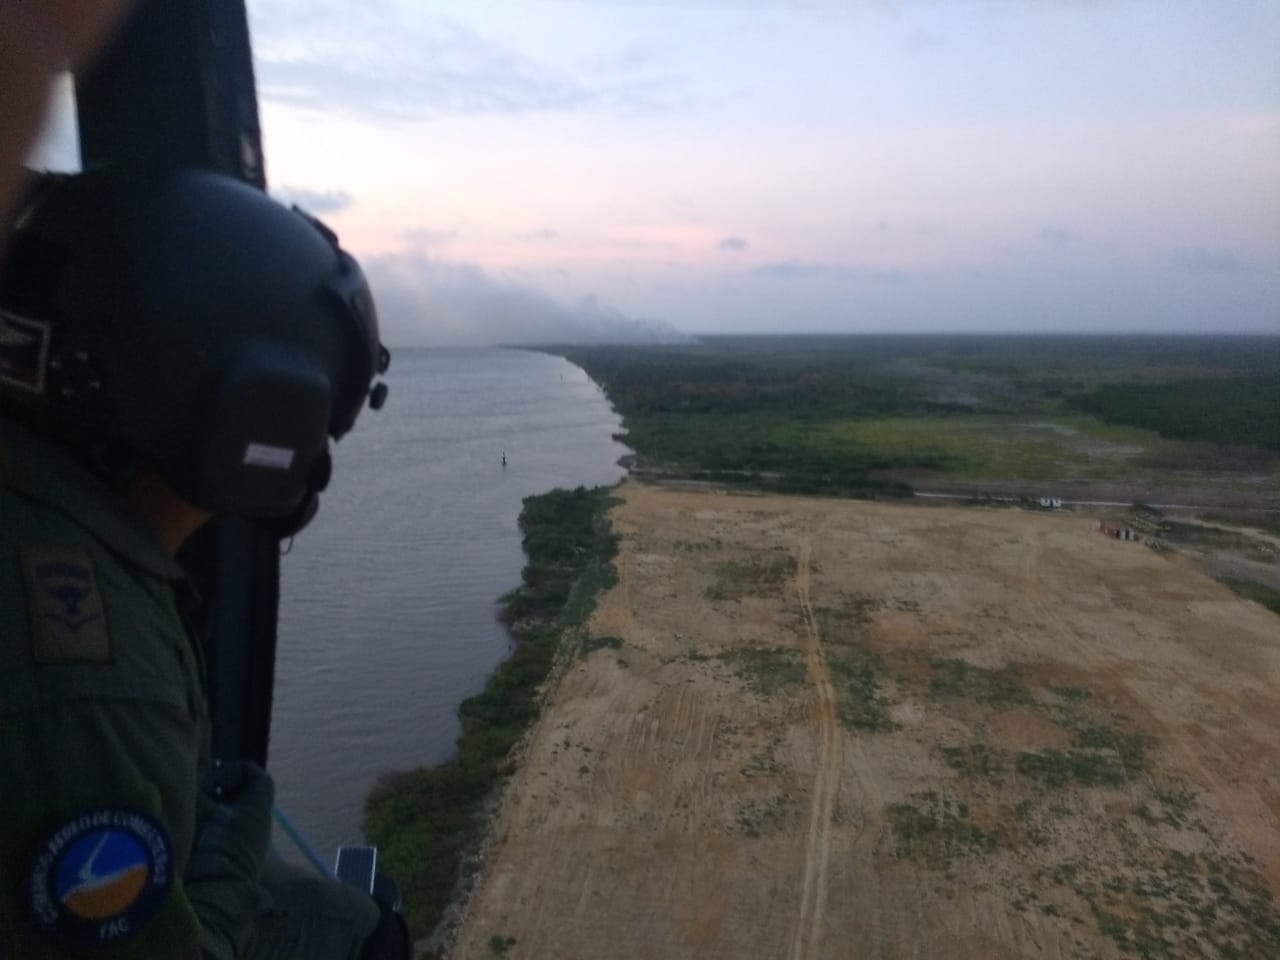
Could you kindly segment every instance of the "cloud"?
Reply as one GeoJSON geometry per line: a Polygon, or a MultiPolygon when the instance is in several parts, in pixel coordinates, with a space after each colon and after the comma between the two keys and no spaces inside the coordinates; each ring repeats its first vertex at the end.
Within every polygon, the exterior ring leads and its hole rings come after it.
{"type": "Polygon", "coordinates": [[[1201,248],[1173,251],[1168,258],[1177,269],[1190,274],[1205,275],[1231,275],[1245,273],[1251,271],[1251,264],[1228,251],[1201,248]]]}
{"type": "Polygon", "coordinates": [[[787,260],[762,264],[750,271],[753,276],[764,278],[791,280],[825,278],[843,280],[899,283],[907,280],[907,274],[899,268],[873,268],[824,263],[811,261],[787,260]]]}
{"type": "Polygon", "coordinates": [[[1280,111],[1279,112],[1261,113],[1242,114],[1229,118],[1227,126],[1230,133],[1238,135],[1265,135],[1280,130],[1280,111]]]}
{"type": "Polygon", "coordinates": [[[832,267],[827,265],[804,261],[788,260],[762,264],[751,271],[753,275],[761,277],[792,279],[831,275],[832,267]]]}
{"type": "Polygon", "coordinates": [[[473,265],[430,258],[419,253],[369,258],[364,264],[376,301],[383,338],[391,345],[455,346],[528,345],[555,343],[641,343],[682,342],[688,338],[663,321],[631,317],[589,295],[573,303],[560,302],[532,284],[500,279],[473,265]]]}
{"type": "Polygon", "coordinates": [[[337,212],[347,209],[353,202],[352,196],[345,191],[337,190],[320,191],[297,187],[282,186],[271,188],[270,192],[273,197],[284,204],[298,206],[308,213],[318,216],[337,212]]]}
{"type": "Polygon", "coordinates": [[[450,229],[409,228],[403,232],[406,247],[415,254],[425,256],[431,251],[450,243],[458,237],[458,231],[450,229]]]}
{"type": "Polygon", "coordinates": [[[631,73],[652,69],[663,60],[663,49],[657,42],[637,38],[626,42],[622,47],[612,52],[590,58],[584,65],[593,73],[606,74],[631,73]]]}
{"type": "Polygon", "coordinates": [[[1058,226],[1047,226],[1039,231],[1038,237],[1042,244],[1055,252],[1061,252],[1077,239],[1076,235],[1068,229],[1058,226]]]}
{"type": "Polygon", "coordinates": [[[719,249],[724,251],[735,252],[745,251],[749,248],[749,244],[746,239],[738,235],[728,235],[721,239],[718,245],[719,249]]]}
{"type": "Polygon", "coordinates": [[[260,94],[266,100],[323,113],[341,112],[366,120],[393,123],[460,115],[508,115],[599,108],[631,115],[666,111],[684,103],[679,83],[662,75],[596,75],[587,79],[488,39],[455,20],[412,6],[398,6],[385,0],[364,0],[359,4],[314,0],[304,6],[294,0],[262,0],[251,5],[255,46],[255,66],[260,94]]]}
{"type": "Polygon", "coordinates": [[[947,39],[942,33],[920,25],[909,28],[902,40],[902,49],[908,54],[917,55],[938,49],[946,45],[947,39]]]}
{"type": "Polygon", "coordinates": [[[550,241],[558,239],[559,235],[558,231],[548,228],[543,228],[531,232],[528,236],[529,239],[540,241],[550,241]]]}

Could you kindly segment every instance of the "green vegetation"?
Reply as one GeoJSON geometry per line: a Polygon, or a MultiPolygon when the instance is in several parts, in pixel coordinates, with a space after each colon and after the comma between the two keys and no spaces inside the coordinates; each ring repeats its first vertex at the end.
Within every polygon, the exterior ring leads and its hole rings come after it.
{"type": "Polygon", "coordinates": [[[1280,955],[1280,914],[1266,880],[1255,862],[1245,855],[1213,849],[1208,852],[1188,853],[1173,849],[1153,849],[1138,844],[1133,836],[1121,832],[1113,839],[1126,856],[1109,870],[1085,861],[1069,861],[1044,872],[1039,879],[1043,892],[1054,886],[1067,887],[1082,900],[1098,928],[1125,955],[1143,958],[1207,957],[1240,960],[1280,955]]]}
{"type": "Polygon", "coordinates": [[[614,636],[606,636],[598,637],[586,636],[580,642],[578,648],[578,656],[584,659],[597,650],[606,649],[619,650],[623,644],[622,638],[614,636]]]}
{"type": "Polygon", "coordinates": [[[520,520],[524,548],[528,561],[522,573],[522,584],[503,598],[503,620],[518,627],[522,621],[551,621],[562,617],[573,625],[582,625],[593,608],[596,593],[613,585],[617,578],[611,560],[616,551],[616,539],[602,518],[605,511],[616,501],[600,490],[586,490],[580,487],[572,491],[554,490],[544,495],[525,498],[520,520]],[[578,583],[585,576],[588,582],[578,583]]]}
{"type": "Polygon", "coordinates": [[[806,665],[797,650],[780,647],[743,646],[719,655],[719,659],[734,666],[737,674],[754,693],[766,698],[785,688],[805,684],[807,674],[806,665]]]}
{"type": "Polygon", "coordinates": [[[888,457],[927,466],[939,479],[966,482],[1001,479],[1048,483],[1069,479],[1105,480],[1136,461],[1146,449],[1167,447],[1154,433],[1123,426],[1109,426],[1088,417],[1050,413],[1039,415],[989,414],[974,412],[960,416],[866,418],[824,424],[824,441],[836,445],[856,445],[888,457]]]}
{"type": "Polygon", "coordinates": [[[933,791],[914,796],[916,802],[889,805],[886,809],[895,840],[895,855],[900,859],[918,859],[935,868],[946,868],[956,858],[990,853],[1006,843],[1007,839],[999,828],[991,830],[982,829],[971,821],[967,805],[933,791]]]}
{"type": "Polygon", "coordinates": [[[1156,485],[1171,472],[1211,474],[1228,487],[1238,478],[1280,477],[1280,390],[1280,338],[1166,337],[987,337],[800,336],[794,337],[709,337],[699,344],[655,347],[574,347],[557,351],[586,370],[605,390],[624,421],[639,467],[688,478],[781,492],[881,497],[910,495],[913,484],[998,482],[1041,484],[1066,481],[1156,485]]]}
{"type": "Polygon", "coordinates": [[[1092,698],[1092,691],[1086,688],[1068,685],[1062,685],[1046,684],[1046,689],[1069,703],[1080,704],[1092,698]]]}
{"type": "Polygon", "coordinates": [[[517,942],[515,938],[495,934],[491,936],[488,944],[492,953],[496,956],[502,956],[517,942]]]}
{"type": "Polygon", "coordinates": [[[1017,760],[1017,768],[1019,772],[1042,782],[1047,786],[1058,787],[1074,782],[1086,786],[1120,786],[1127,782],[1129,773],[1116,755],[1097,751],[1045,749],[1040,751],[1019,753],[1017,760]]]}
{"type": "Polygon", "coordinates": [[[1206,524],[1181,522],[1162,519],[1154,528],[1155,535],[1170,543],[1206,550],[1223,550],[1232,552],[1242,557],[1260,562],[1275,562],[1280,552],[1271,543],[1244,533],[1206,524]]]}
{"type": "Polygon", "coordinates": [[[876,374],[872,367],[859,361],[850,369],[846,362],[858,358],[845,346],[834,364],[818,338],[789,340],[780,352],[758,350],[761,341],[719,338],[707,347],[655,348],[575,348],[562,352],[600,382],[625,420],[629,443],[645,461],[689,476],[786,492],[829,492],[850,495],[908,495],[909,486],[874,475],[884,469],[938,466],[934,456],[897,455],[886,457],[856,443],[832,444],[825,425],[832,419],[903,412],[924,413],[950,409],[899,377],[876,374]]]}
{"type": "Polygon", "coordinates": [[[784,792],[776,791],[767,796],[744,799],[738,805],[735,818],[739,827],[746,836],[756,838],[779,832],[783,828],[791,826],[796,816],[796,806],[795,799],[784,792]]]}
{"type": "MultiPolygon", "coordinates": [[[[894,855],[940,871],[944,880],[957,880],[960,859],[1010,857],[1003,863],[1019,864],[1021,851],[1034,846],[1038,856],[1066,856],[1009,890],[1011,907],[1060,920],[1062,925],[1092,925],[1123,956],[1176,959],[1186,957],[1243,958],[1280,956],[1280,912],[1260,866],[1212,830],[1210,812],[1199,810],[1195,791],[1161,773],[1150,760],[1156,743],[1123,713],[1123,698],[1060,680],[1030,683],[1031,672],[1012,667],[981,668],[960,659],[932,658],[927,676],[918,675],[922,663],[896,651],[886,654],[896,666],[910,666],[894,682],[931,695],[940,709],[960,709],[976,740],[940,746],[940,758],[955,774],[955,786],[974,808],[944,789],[918,793],[885,808],[894,855]],[[987,720],[1014,707],[1039,714],[1036,727],[1050,720],[1041,749],[1020,750],[997,747],[987,720]],[[1093,790],[1123,790],[1101,798],[1093,790]],[[1109,814],[1097,815],[1103,803],[1109,814]]],[[[856,620],[845,611],[825,609],[819,613],[832,627],[856,620]]],[[[1156,511],[1145,511],[1152,524],[1162,520],[1156,511]]]]}
{"type": "Polygon", "coordinates": [[[965,746],[942,747],[943,758],[951,768],[968,776],[979,776],[987,778],[993,778],[1004,772],[1008,763],[1007,752],[981,743],[976,743],[965,746]]]}
{"type": "Polygon", "coordinates": [[[848,595],[843,597],[838,607],[819,607],[814,610],[824,641],[838,645],[860,642],[863,633],[862,629],[871,623],[876,612],[884,607],[884,600],[878,596],[848,595]]]}
{"type": "Polygon", "coordinates": [[[1051,749],[1019,753],[1016,764],[1018,772],[1037,780],[1048,786],[1059,787],[1073,782],[1085,786],[1122,786],[1144,771],[1147,751],[1151,745],[1150,739],[1143,734],[1125,731],[1109,726],[1083,726],[1074,730],[1074,749],[1065,750],[1051,749]]]}
{"type": "Polygon", "coordinates": [[[1280,536],[1280,513],[1276,512],[1268,513],[1243,513],[1218,512],[1204,514],[1200,517],[1207,522],[1234,527],[1243,527],[1257,529],[1275,536],[1280,536]]]}
{"type": "Polygon", "coordinates": [[[890,703],[881,690],[881,679],[885,672],[883,658],[875,652],[859,648],[839,650],[828,656],[828,666],[838,694],[838,714],[843,724],[850,729],[878,732],[894,730],[898,727],[889,714],[890,703]]]}
{"type": "Polygon", "coordinates": [[[930,683],[930,692],[933,696],[977,701],[1000,709],[1004,709],[1031,702],[1030,694],[1014,671],[1008,668],[993,670],[976,667],[962,660],[948,659],[936,659],[930,664],[933,673],[930,683]]]}
{"type": "Polygon", "coordinates": [[[736,600],[746,597],[775,593],[778,587],[794,577],[796,570],[796,559],[788,554],[774,557],[766,556],[753,557],[746,561],[729,561],[716,565],[716,581],[706,589],[706,597],[714,601],[736,600]]]}
{"type": "Polygon", "coordinates": [[[1273,375],[1263,377],[1195,379],[1156,384],[1125,383],[1107,385],[1094,392],[1073,398],[1072,405],[1109,423],[1127,424],[1153,430],[1165,437],[1186,440],[1206,440],[1224,444],[1247,445],[1280,451],[1280,379],[1273,375]]]}
{"type": "MultiPolygon", "coordinates": [[[[586,640],[582,631],[599,591],[615,582],[612,561],[617,543],[604,514],[613,501],[604,489],[579,489],[526,498],[520,520],[527,560],[522,585],[504,598],[504,617],[519,641],[479,694],[463,702],[460,710],[462,729],[455,758],[439,767],[388,775],[372,790],[365,805],[365,834],[379,847],[380,865],[397,878],[403,890],[406,920],[418,935],[432,931],[457,888],[466,856],[475,848],[485,828],[487,804],[507,774],[507,756],[539,713],[541,688],[566,641],[581,650],[586,640]]],[[[600,645],[609,646],[611,638],[601,638],[600,645]]],[[[504,950],[514,942],[504,938],[504,950]]]]}

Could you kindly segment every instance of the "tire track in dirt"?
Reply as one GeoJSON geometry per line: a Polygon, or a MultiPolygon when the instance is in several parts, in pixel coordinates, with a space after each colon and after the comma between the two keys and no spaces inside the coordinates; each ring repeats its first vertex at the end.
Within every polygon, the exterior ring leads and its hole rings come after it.
{"type": "Polygon", "coordinates": [[[815,759],[816,767],[807,835],[800,907],[789,956],[790,960],[813,960],[822,956],[822,934],[826,910],[833,809],[840,782],[840,738],[835,695],[811,600],[812,543],[807,539],[802,542],[797,565],[795,585],[805,627],[805,647],[808,675],[814,690],[813,719],[817,728],[818,749],[815,759]]]}

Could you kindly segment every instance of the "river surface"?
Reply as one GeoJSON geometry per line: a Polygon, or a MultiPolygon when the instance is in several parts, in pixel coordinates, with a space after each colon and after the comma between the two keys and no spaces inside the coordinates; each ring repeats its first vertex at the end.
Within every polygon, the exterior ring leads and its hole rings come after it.
{"type": "Polygon", "coordinates": [[[392,358],[389,402],[381,412],[364,411],[355,430],[336,446],[334,481],[322,497],[320,514],[283,559],[277,674],[269,765],[277,781],[277,802],[327,860],[341,843],[360,843],[363,797],[384,772],[440,763],[450,757],[459,731],[456,710],[462,699],[478,691],[509,648],[509,636],[496,618],[498,597],[518,584],[524,560],[517,523],[522,498],[560,486],[610,484],[624,475],[616,461],[628,450],[611,438],[621,427],[603,394],[582,370],[557,357],[519,350],[399,351],[392,358]]]}

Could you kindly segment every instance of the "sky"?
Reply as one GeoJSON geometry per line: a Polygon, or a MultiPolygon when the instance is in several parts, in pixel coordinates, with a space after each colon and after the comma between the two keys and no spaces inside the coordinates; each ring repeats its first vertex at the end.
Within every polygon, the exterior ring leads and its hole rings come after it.
{"type": "Polygon", "coordinates": [[[858,0],[802,3],[719,0],[434,3],[406,0],[248,0],[271,192],[323,217],[367,268],[391,343],[448,344],[740,332],[1280,332],[1280,3],[1268,0],[858,0]]]}

